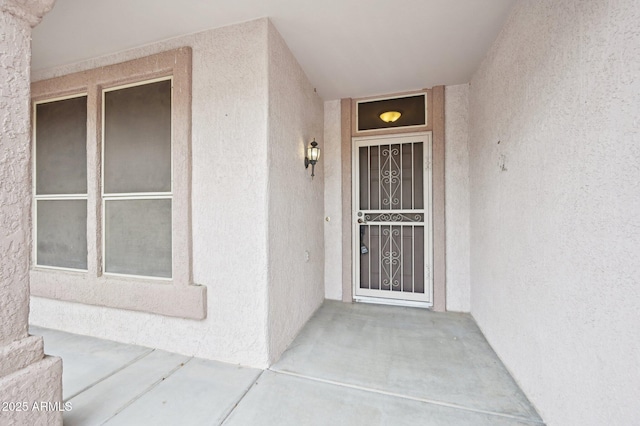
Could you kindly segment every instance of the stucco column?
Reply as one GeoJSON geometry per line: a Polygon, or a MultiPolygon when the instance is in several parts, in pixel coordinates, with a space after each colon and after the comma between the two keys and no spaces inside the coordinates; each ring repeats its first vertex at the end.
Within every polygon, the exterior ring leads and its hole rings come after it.
{"type": "Polygon", "coordinates": [[[52,7],[55,0],[0,0],[0,404],[0,424],[23,425],[45,424],[49,425],[62,424],[61,387],[62,361],[58,358],[44,356],[42,337],[28,336],[29,290],[30,214],[31,203],[29,107],[30,103],[30,86],[31,30],[52,7]]]}

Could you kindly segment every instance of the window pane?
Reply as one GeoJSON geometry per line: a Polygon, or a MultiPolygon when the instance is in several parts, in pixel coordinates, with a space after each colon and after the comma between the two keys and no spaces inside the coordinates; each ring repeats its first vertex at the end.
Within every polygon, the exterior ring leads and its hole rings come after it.
{"type": "Polygon", "coordinates": [[[171,80],[111,91],[105,93],[104,192],[108,194],[119,193],[150,192],[171,192],[171,80]]]}
{"type": "Polygon", "coordinates": [[[86,194],[87,190],[86,142],[87,136],[87,97],[81,97],[36,105],[36,194],[86,194]]]}
{"type": "Polygon", "coordinates": [[[87,240],[86,236],[87,222],[87,200],[37,200],[37,264],[41,266],[52,266],[79,269],[87,269],[87,240]]]}
{"type": "Polygon", "coordinates": [[[413,96],[365,102],[359,102],[357,106],[358,114],[358,131],[400,127],[426,125],[425,95],[421,94],[413,96]],[[396,111],[401,112],[400,118],[393,122],[385,122],[380,118],[380,114],[387,111],[396,111]]]}
{"type": "Polygon", "coordinates": [[[171,200],[167,199],[157,199],[153,200],[106,200],[105,215],[105,272],[156,277],[163,277],[170,278],[172,273],[171,200]]]}

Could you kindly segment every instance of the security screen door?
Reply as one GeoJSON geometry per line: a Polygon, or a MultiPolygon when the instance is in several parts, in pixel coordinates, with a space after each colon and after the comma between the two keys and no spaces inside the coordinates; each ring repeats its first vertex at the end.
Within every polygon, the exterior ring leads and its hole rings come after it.
{"type": "Polygon", "coordinates": [[[353,220],[354,262],[354,296],[355,300],[412,305],[418,304],[432,306],[432,229],[431,188],[431,132],[410,135],[354,138],[353,220]]]}

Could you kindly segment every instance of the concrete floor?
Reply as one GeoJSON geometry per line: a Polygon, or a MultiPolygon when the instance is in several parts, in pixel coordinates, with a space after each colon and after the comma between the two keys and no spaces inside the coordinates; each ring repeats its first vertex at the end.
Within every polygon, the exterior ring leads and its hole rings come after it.
{"type": "Polygon", "coordinates": [[[63,357],[63,399],[72,403],[72,410],[64,414],[64,425],[296,425],[541,425],[542,421],[494,353],[469,315],[452,313],[434,313],[426,310],[375,305],[349,304],[326,301],[276,364],[265,371],[184,356],[143,347],[124,344],[32,326],[31,333],[44,336],[46,353],[63,357]]]}

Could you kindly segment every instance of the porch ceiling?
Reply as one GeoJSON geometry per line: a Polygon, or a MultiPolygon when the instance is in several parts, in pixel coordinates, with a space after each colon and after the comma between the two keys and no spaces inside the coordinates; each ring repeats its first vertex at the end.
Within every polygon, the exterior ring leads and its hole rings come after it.
{"type": "Polygon", "coordinates": [[[211,0],[57,0],[55,7],[34,30],[32,68],[38,70],[71,63],[186,34],[268,16],[281,34],[321,96],[326,100],[411,90],[443,84],[447,85],[467,82],[499,32],[515,0],[493,0],[489,2],[473,0],[239,0],[232,1],[211,0]]]}

